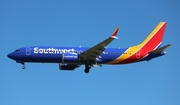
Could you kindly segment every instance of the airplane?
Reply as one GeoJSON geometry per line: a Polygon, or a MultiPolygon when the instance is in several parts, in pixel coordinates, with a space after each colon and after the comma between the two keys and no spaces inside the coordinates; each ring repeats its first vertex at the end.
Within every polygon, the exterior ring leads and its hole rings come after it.
{"type": "Polygon", "coordinates": [[[165,49],[167,49],[172,44],[168,44],[162,47],[161,46],[162,40],[163,38],[166,25],[166,22],[160,22],[148,36],[143,42],[137,45],[126,48],[108,48],[106,47],[109,43],[118,38],[117,35],[119,28],[120,27],[117,27],[110,37],[90,48],[86,47],[69,47],[47,46],[30,46],[19,48],[12,52],[7,55],[10,58],[23,65],[21,69],[25,69],[25,62],[42,63],[58,63],[60,71],[61,70],[67,70],[72,71],[84,64],[85,67],[84,72],[88,74],[91,68],[91,67],[95,67],[100,66],[101,68],[103,64],[110,64],[115,65],[122,64],[126,64],[144,61],[148,61],[154,58],[162,56],[166,54],[165,49]]]}

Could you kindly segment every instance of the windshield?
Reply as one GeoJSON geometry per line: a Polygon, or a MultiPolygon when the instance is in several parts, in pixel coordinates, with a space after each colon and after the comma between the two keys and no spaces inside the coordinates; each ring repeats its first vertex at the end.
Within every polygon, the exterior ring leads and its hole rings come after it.
{"type": "Polygon", "coordinates": [[[15,52],[20,52],[19,48],[18,50],[15,50],[15,52]]]}

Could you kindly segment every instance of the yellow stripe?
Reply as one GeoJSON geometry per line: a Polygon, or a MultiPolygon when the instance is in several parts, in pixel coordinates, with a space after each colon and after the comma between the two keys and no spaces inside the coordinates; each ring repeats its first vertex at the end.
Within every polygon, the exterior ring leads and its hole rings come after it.
{"type": "Polygon", "coordinates": [[[162,25],[166,22],[160,22],[156,27],[149,35],[142,43],[142,46],[144,46],[155,34],[160,28],[161,26],[162,28],[162,25]]]}
{"type": "Polygon", "coordinates": [[[165,22],[160,22],[156,27],[148,36],[142,43],[143,44],[140,44],[136,46],[129,47],[128,50],[125,51],[124,54],[123,54],[116,59],[110,62],[107,63],[111,64],[117,63],[123,61],[127,59],[133,55],[143,47],[155,34],[160,28],[161,26],[162,28],[162,24],[163,26],[165,22]]]}
{"type": "Polygon", "coordinates": [[[120,62],[128,58],[134,54],[136,53],[139,48],[138,46],[133,46],[129,48],[123,53],[125,54],[123,54],[116,59],[110,62],[107,63],[112,64],[120,62]]]}

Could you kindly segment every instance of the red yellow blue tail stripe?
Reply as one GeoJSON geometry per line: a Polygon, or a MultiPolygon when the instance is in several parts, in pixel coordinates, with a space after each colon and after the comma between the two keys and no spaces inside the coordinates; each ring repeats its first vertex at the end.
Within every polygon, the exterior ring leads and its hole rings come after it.
{"type": "Polygon", "coordinates": [[[110,64],[122,64],[134,62],[139,60],[143,58],[148,55],[148,52],[155,50],[162,42],[162,37],[163,39],[164,32],[166,25],[166,23],[164,22],[160,22],[156,27],[148,36],[142,43],[136,46],[129,47],[124,53],[124,54],[121,55],[116,59],[110,62],[107,63],[110,64]]]}

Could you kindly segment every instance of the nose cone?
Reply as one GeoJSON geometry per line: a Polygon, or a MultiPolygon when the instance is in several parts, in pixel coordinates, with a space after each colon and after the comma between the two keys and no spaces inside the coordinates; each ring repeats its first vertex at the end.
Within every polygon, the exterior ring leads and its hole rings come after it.
{"type": "Polygon", "coordinates": [[[6,56],[12,59],[13,57],[13,55],[14,54],[10,53],[6,56]]]}

